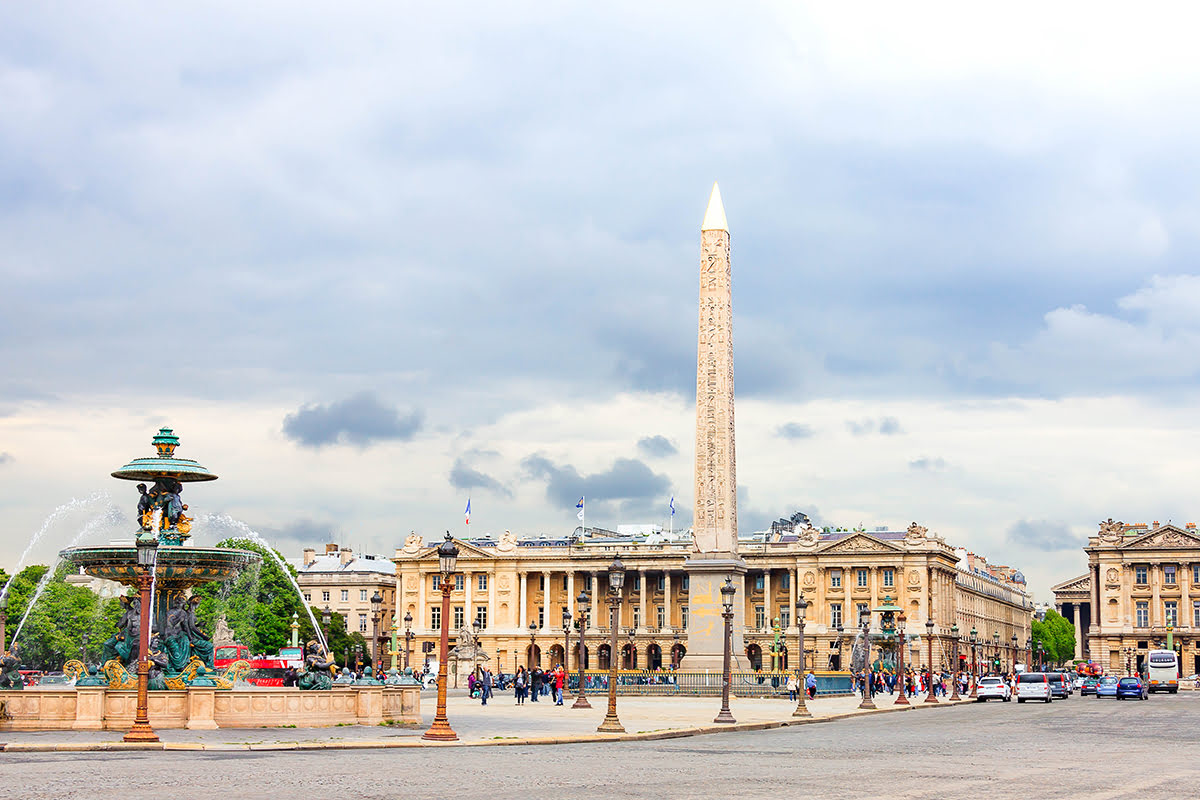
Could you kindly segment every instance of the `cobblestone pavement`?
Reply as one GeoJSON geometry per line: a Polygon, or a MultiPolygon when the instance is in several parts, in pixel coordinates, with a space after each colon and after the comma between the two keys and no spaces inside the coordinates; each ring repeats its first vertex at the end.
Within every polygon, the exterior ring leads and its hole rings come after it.
{"type": "Polygon", "coordinates": [[[180,798],[285,797],[301,792],[325,797],[388,798],[471,798],[535,800],[560,797],[650,798],[753,797],[855,798],[970,798],[1035,800],[1086,797],[1090,800],[1193,796],[1195,765],[1200,762],[1200,695],[1154,696],[1146,703],[1075,697],[1048,705],[1007,703],[968,704],[918,712],[871,715],[799,727],[658,741],[557,746],[302,752],[26,754],[0,753],[0,797],[20,797],[26,800],[125,797],[135,792],[180,798]]]}

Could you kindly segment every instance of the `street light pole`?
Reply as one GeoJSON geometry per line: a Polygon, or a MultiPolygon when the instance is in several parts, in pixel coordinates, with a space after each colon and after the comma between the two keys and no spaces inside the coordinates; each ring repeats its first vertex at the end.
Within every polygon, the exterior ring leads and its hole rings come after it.
{"type": "Polygon", "coordinates": [[[617,715],[616,690],[617,675],[616,662],[617,635],[619,622],[619,612],[625,568],[619,557],[615,557],[608,571],[609,584],[610,626],[610,664],[608,686],[608,706],[605,718],[597,729],[598,732],[613,733],[625,733],[617,715]]]}
{"type": "Polygon", "coordinates": [[[809,604],[801,592],[795,605],[795,617],[798,628],[799,681],[798,704],[792,715],[794,717],[810,717],[811,713],[806,706],[807,690],[804,657],[804,639],[806,611],[809,604]]]}
{"type": "Polygon", "coordinates": [[[578,621],[579,626],[577,667],[578,673],[578,690],[576,700],[571,708],[591,708],[585,693],[585,662],[586,658],[585,641],[585,634],[590,606],[590,599],[586,591],[582,591],[577,598],[577,606],[579,610],[578,621]]]}
{"type": "Polygon", "coordinates": [[[732,723],[736,722],[730,711],[729,702],[731,677],[732,621],[734,614],[734,598],[736,590],[729,575],[720,590],[722,600],[722,616],[724,621],[723,634],[722,705],[718,715],[714,720],[715,723],[732,723]]]}
{"type": "Polygon", "coordinates": [[[970,633],[971,653],[972,651],[971,690],[969,696],[972,700],[977,698],[978,671],[977,656],[978,634],[976,628],[973,626],[970,633]]]}
{"type": "Polygon", "coordinates": [[[152,535],[138,535],[136,543],[138,570],[137,578],[140,597],[139,653],[137,687],[137,704],[134,724],[123,738],[127,742],[140,742],[145,743],[158,742],[159,738],[149,724],[148,715],[148,675],[150,666],[149,657],[150,623],[153,612],[151,605],[151,591],[156,565],[157,538],[152,535]]]}
{"type": "Polygon", "coordinates": [[[927,633],[928,649],[927,674],[928,691],[927,696],[924,701],[926,703],[938,703],[934,690],[933,663],[933,634],[934,624],[932,619],[927,619],[925,625],[927,633]]]}
{"type": "Polygon", "coordinates": [[[379,630],[379,625],[381,613],[381,607],[383,598],[377,589],[370,598],[370,602],[372,611],[373,629],[373,637],[371,651],[371,656],[373,671],[377,676],[380,669],[378,648],[380,639],[379,630]]]}
{"type": "Polygon", "coordinates": [[[1017,655],[1018,637],[1015,632],[1011,635],[1012,649],[1012,665],[1010,675],[1015,681],[1016,671],[1016,661],[1017,655]]]}
{"type": "Polygon", "coordinates": [[[870,661],[870,613],[869,608],[865,608],[860,614],[860,627],[864,642],[866,656],[863,667],[863,699],[859,706],[860,709],[876,709],[873,699],[873,678],[870,661]]]}
{"type": "Polygon", "coordinates": [[[330,631],[332,616],[332,612],[329,606],[327,604],[322,611],[322,621],[326,646],[327,651],[330,647],[331,637],[330,631]]]}
{"type": "Polygon", "coordinates": [[[898,705],[910,705],[907,695],[907,686],[904,661],[905,637],[905,629],[906,617],[902,610],[896,615],[897,637],[897,680],[899,687],[898,697],[893,704],[898,705]]]}
{"type": "Polygon", "coordinates": [[[993,639],[995,650],[995,659],[994,664],[997,674],[999,674],[1000,666],[1000,634],[998,631],[994,631],[993,635],[993,639]]]}
{"type": "Polygon", "coordinates": [[[536,662],[535,661],[537,621],[531,620],[528,625],[530,632],[531,642],[527,664],[527,670],[532,671],[536,662]]]}
{"type": "Polygon", "coordinates": [[[478,682],[479,676],[478,656],[481,648],[479,642],[482,625],[480,620],[477,616],[472,624],[475,637],[472,656],[473,656],[473,666],[472,673],[478,682]]]}
{"type": "Polygon", "coordinates": [[[452,584],[450,579],[455,567],[459,552],[448,530],[445,539],[438,549],[439,563],[442,574],[442,594],[440,643],[437,708],[436,716],[429,730],[423,735],[424,739],[438,741],[456,741],[458,737],[449,725],[446,709],[447,673],[449,622],[449,606],[452,584]]]}
{"type": "Polygon", "coordinates": [[[961,700],[958,689],[960,672],[959,665],[958,650],[959,630],[957,624],[951,626],[952,648],[952,656],[953,660],[951,672],[952,690],[950,701],[956,701],[961,700]]]}
{"type": "Polygon", "coordinates": [[[563,661],[562,665],[564,672],[564,691],[566,688],[566,677],[569,673],[570,634],[573,618],[569,610],[564,608],[562,612],[562,621],[564,636],[564,640],[563,661]]]}

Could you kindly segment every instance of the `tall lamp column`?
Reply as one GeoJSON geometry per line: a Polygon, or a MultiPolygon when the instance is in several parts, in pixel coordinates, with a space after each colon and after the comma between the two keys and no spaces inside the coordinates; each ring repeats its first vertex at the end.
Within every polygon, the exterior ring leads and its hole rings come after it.
{"type": "Polygon", "coordinates": [[[577,598],[578,616],[578,652],[577,659],[578,681],[578,690],[576,700],[571,708],[591,708],[585,694],[585,662],[586,658],[585,639],[585,632],[588,620],[588,612],[590,608],[590,599],[586,591],[582,591],[577,598]]]}
{"type": "Polygon", "coordinates": [[[541,662],[537,659],[535,655],[536,647],[536,635],[538,628],[537,620],[530,620],[529,626],[531,641],[527,666],[527,670],[532,671],[535,665],[541,662]]]}
{"type": "Polygon", "coordinates": [[[863,699],[859,706],[860,709],[873,709],[877,707],[873,700],[873,678],[870,661],[870,613],[869,608],[864,608],[860,615],[860,626],[866,650],[866,656],[863,668],[863,699]]]}
{"type": "Polygon", "coordinates": [[[330,646],[330,631],[332,616],[332,612],[329,606],[327,604],[322,611],[321,616],[326,648],[328,650],[330,646]]]}
{"type": "Polygon", "coordinates": [[[806,683],[804,639],[806,610],[809,604],[801,592],[798,597],[795,607],[795,617],[798,628],[799,683],[798,704],[792,715],[794,717],[810,717],[811,713],[806,706],[807,687],[806,683]]]}
{"type": "Polygon", "coordinates": [[[899,690],[895,705],[910,705],[907,695],[907,678],[905,673],[904,652],[906,643],[905,638],[906,616],[902,611],[896,614],[897,642],[897,681],[899,690]]]}
{"type": "Polygon", "coordinates": [[[404,668],[407,669],[410,667],[410,655],[411,641],[414,635],[411,629],[413,618],[410,612],[406,612],[404,619],[405,627],[405,655],[404,668]]]}
{"type": "Polygon", "coordinates": [[[735,589],[731,577],[727,577],[725,582],[720,591],[722,599],[722,615],[724,622],[723,653],[722,696],[722,705],[718,715],[714,720],[715,723],[732,723],[736,722],[730,711],[729,704],[731,673],[732,629],[735,589]]]}
{"type": "Polygon", "coordinates": [[[619,557],[615,557],[608,570],[610,617],[610,645],[609,658],[610,664],[608,684],[608,706],[605,718],[596,731],[608,733],[625,733],[617,715],[616,691],[617,677],[617,640],[619,621],[619,613],[625,568],[619,557]]]}
{"type": "Polygon", "coordinates": [[[436,716],[431,726],[423,736],[424,739],[438,741],[455,741],[459,738],[449,725],[446,709],[447,671],[449,624],[449,606],[452,584],[450,579],[454,571],[459,551],[448,531],[444,541],[438,548],[439,565],[442,573],[442,595],[437,707],[436,716]]]}
{"type": "Polygon", "coordinates": [[[924,701],[926,703],[935,703],[939,702],[936,697],[934,691],[933,656],[933,634],[934,624],[932,619],[927,619],[925,625],[927,633],[928,650],[927,673],[927,687],[928,691],[927,696],[924,701]]]}
{"type": "Polygon", "coordinates": [[[370,601],[372,612],[373,636],[371,651],[371,658],[373,670],[377,677],[380,669],[379,650],[380,635],[379,632],[379,625],[381,613],[381,607],[383,598],[377,589],[371,597],[370,601]]]}
{"type": "Polygon", "coordinates": [[[978,637],[977,629],[973,627],[970,632],[970,640],[972,656],[971,683],[971,690],[969,696],[970,699],[977,699],[978,677],[977,653],[978,637]]]}
{"type": "Polygon", "coordinates": [[[961,699],[959,695],[959,680],[961,672],[959,668],[959,655],[958,653],[959,629],[956,623],[951,627],[952,649],[952,656],[953,660],[951,670],[952,694],[949,701],[957,701],[961,699]]]}
{"type": "Polygon", "coordinates": [[[158,742],[159,738],[149,724],[148,715],[148,687],[150,624],[153,612],[150,596],[156,561],[156,551],[159,543],[156,537],[139,535],[136,541],[138,572],[137,576],[140,601],[139,652],[137,687],[137,703],[135,720],[133,726],[123,738],[127,742],[158,742]]]}

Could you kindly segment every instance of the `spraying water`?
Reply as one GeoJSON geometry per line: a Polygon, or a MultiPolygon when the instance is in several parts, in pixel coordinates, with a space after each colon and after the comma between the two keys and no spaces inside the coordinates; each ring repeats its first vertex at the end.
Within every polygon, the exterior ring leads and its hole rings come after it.
{"type": "MultiPolygon", "coordinates": [[[[116,527],[127,522],[125,516],[116,506],[112,506],[104,514],[91,520],[78,531],[67,547],[73,547],[86,538],[106,526],[116,527]]],[[[61,562],[61,558],[56,558],[54,564],[40,579],[27,605],[14,633],[11,641],[15,644],[25,623],[40,597],[54,577],[61,562]]]]}
{"type": "Polygon", "coordinates": [[[328,653],[328,646],[321,628],[318,624],[310,606],[304,599],[303,593],[287,565],[270,544],[260,535],[244,523],[224,514],[206,514],[198,520],[202,524],[214,524],[233,530],[263,547],[274,561],[291,584],[298,596],[324,652],[328,653]]]}
{"type": "MultiPolygon", "coordinates": [[[[34,548],[48,530],[58,521],[72,511],[86,509],[100,502],[111,500],[107,492],[99,491],[80,499],[74,498],[54,510],[44,521],[41,527],[31,538],[18,560],[12,574],[14,578],[26,564],[27,559],[34,548]]],[[[0,606],[6,601],[11,583],[11,577],[0,590],[0,606]]]]}
{"type": "MultiPolygon", "coordinates": [[[[142,613],[151,613],[155,607],[155,598],[157,578],[157,560],[159,548],[155,547],[152,552],[150,571],[151,576],[150,599],[150,611],[145,611],[142,613]]],[[[161,517],[162,512],[160,508],[155,508],[151,520],[151,532],[153,537],[157,539],[160,531],[161,517]]],[[[154,616],[150,618],[154,622],[154,616]]]]}

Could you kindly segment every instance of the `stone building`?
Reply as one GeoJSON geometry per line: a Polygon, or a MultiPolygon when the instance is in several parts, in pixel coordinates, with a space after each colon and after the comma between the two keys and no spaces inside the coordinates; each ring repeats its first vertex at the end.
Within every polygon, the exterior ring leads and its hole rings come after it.
{"type": "Polygon", "coordinates": [[[292,561],[298,572],[297,581],[307,604],[318,609],[329,608],[331,612],[343,615],[348,631],[362,633],[369,641],[372,635],[373,623],[371,599],[377,591],[382,598],[379,627],[381,637],[389,637],[395,607],[396,577],[393,563],[386,556],[362,554],[356,555],[350,547],[342,547],[330,542],[322,554],[313,548],[305,548],[301,559],[292,561]]]}
{"type": "MultiPolygon", "coordinates": [[[[920,636],[904,657],[910,663],[927,663],[926,620],[933,616],[934,663],[949,666],[953,651],[951,626],[959,626],[959,653],[969,653],[966,635],[974,625],[982,638],[999,631],[1006,645],[1015,633],[1023,648],[1029,636],[1032,605],[1018,571],[1000,572],[975,555],[959,552],[915,523],[904,531],[818,530],[810,526],[741,538],[737,549],[748,571],[735,581],[744,620],[744,653],[752,665],[770,669],[775,620],[779,621],[785,667],[795,668],[798,636],[793,610],[800,593],[809,602],[805,630],[806,667],[821,669],[848,667],[848,644],[856,632],[859,608],[877,608],[888,596],[907,612],[909,633],[920,636]]],[[[643,669],[679,665],[688,649],[689,625],[689,580],[683,565],[693,550],[690,534],[621,536],[610,532],[590,531],[587,537],[519,539],[512,534],[457,542],[460,552],[450,604],[450,634],[479,620],[481,646],[509,673],[518,665],[563,663],[562,611],[575,615],[577,595],[586,590],[593,603],[586,637],[590,668],[609,667],[607,569],[617,555],[628,569],[620,605],[618,667],[643,669]]],[[[414,534],[394,556],[401,608],[414,618],[414,663],[435,659],[442,612],[436,549],[414,534]]],[[[575,666],[573,631],[571,666],[575,666]]]]}
{"type": "Polygon", "coordinates": [[[1165,647],[1170,638],[1172,647],[1181,654],[1180,663],[1184,675],[1200,671],[1200,537],[1193,522],[1180,527],[1172,523],[1128,524],[1107,520],[1084,548],[1088,558],[1088,572],[1053,587],[1056,609],[1077,626],[1077,656],[1090,659],[1114,671],[1123,671],[1127,661],[1140,669],[1148,650],[1165,647]]]}

